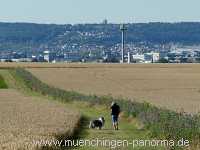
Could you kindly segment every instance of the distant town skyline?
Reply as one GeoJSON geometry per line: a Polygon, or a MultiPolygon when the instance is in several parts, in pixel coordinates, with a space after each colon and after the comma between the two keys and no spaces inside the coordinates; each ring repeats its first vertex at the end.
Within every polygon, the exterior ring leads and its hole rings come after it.
{"type": "Polygon", "coordinates": [[[20,0],[16,1],[10,0],[1,0],[0,11],[0,22],[22,22],[45,23],[66,24],[89,23],[99,23],[106,19],[107,19],[109,23],[120,23],[155,22],[188,22],[200,22],[200,16],[199,11],[200,1],[198,0],[150,0],[123,0],[119,1],[113,0],[82,0],[84,1],[76,0],[58,0],[60,1],[52,0],[20,0]]]}

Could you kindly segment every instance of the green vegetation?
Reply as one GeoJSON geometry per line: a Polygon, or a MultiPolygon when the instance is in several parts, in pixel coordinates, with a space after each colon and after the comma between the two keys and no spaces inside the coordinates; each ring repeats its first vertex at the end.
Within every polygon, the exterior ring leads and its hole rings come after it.
{"type": "MultiPolygon", "coordinates": [[[[115,132],[112,128],[111,120],[110,115],[110,110],[107,106],[101,105],[91,105],[90,103],[84,102],[70,102],[65,105],[67,105],[75,109],[79,109],[80,110],[82,115],[85,116],[86,122],[87,122],[84,126],[82,132],[80,132],[79,137],[81,139],[94,139],[99,138],[97,139],[116,140],[127,140],[131,142],[133,140],[145,140],[147,139],[152,140],[152,137],[150,137],[149,131],[144,129],[142,129],[142,124],[140,124],[137,120],[132,118],[128,118],[122,115],[121,114],[120,121],[120,130],[115,132]],[[104,116],[106,121],[104,129],[101,131],[88,129],[88,121],[95,118],[100,116],[104,116]]],[[[142,147],[136,146],[134,149],[139,150],[144,150],[148,148],[148,150],[164,150],[164,147],[142,147]]],[[[90,147],[80,147],[77,149],[84,150],[93,150],[95,148],[90,147]]],[[[124,147],[124,149],[133,149],[132,145],[127,146],[129,147],[124,147]]],[[[99,147],[99,150],[103,149],[101,148],[103,147],[99,147]]],[[[95,147],[96,150],[98,148],[95,147]]]]}
{"type": "MultiPolygon", "coordinates": [[[[42,24],[22,23],[0,23],[0,42],[1,40],[0,50],[32,50],[36,48],[40,49],[39,47],[44,44],[48,44],[52,48],[62,44],[80,43],[81,44],[91,44],[109,46],[120,42],[121,40],[119,29],[119,24],[106,24],[108,25],[100,24],[87,24],[69,25],[42,24]],[[85,36],[80,34],[80,32],[86,33],[89,32],[95,34],[95,36],[85,36]],[[97,36],[100,32],[104,34],[101,37],[97,36]]],[[[191,44],[200,44],[200,23],[196,22],[183,22],[181,23],[145,23],[127,24],[129,34],[127,34],[126,40],[128,44],[132,42],[137,43],[143,42],[148,43],[161,43],[159,44],[174,42],[172,43],[191,44]]]]}
{"type": "Polygon", "coordinates": [[[169,63],[169,61],[167,59],[163,58],[162,58],[157,62],[160,63],[169,63]]]}
{"type": "MultiPolygon", "coordinates": [[[[20,68],[15,69],[11,71],[12,75],[16,78],[20,79],[28,88],[35,92],[37,92],[45,96],[49,96],[62,101],[63,102],[77,102],[77,101],[82,103],[87,102],[92,106],[100,105],[103,107],[109,108],[111,102],[114,101],[118,102],[124,112],[124,116],[129,117],[137,118],[144,125],[144,129],[150,131],[150,137],[155,138],[178,141],[183,138],[184,139],[189,140],[194,148],[198,146],[200,138],[200,119],[199,115],[194,115],[182,113],[178,113],[165,109],[155,107],[147,103],[139,103],[127,100],[121,99],[115,99],[111,97],[107,96],[103,96],[99,97],[94,95],[89,95],[89,96],[81,94],[76,92],[70,91],[65,91],[48,85],[39,80],[29,72],[20,68]]],[[[95,112],[88,108],[88,111],[92,111],[89,114],[93,113],[94,115],[95,112]]],[[[175,148],[179,149],[176,146],[175,148]]]]}
{"type": "MultiPolygon", "coordinates": [[[[82,116],[81,121],[79,125],[75,130],[74,135],[69,137],[68,134],[61,134],[56,136],[56,139],[60,140],[67,139],[75,140],[79,139],[83,139],[92,140],[96,138],[100,139],[113,140],[127,140],[131,142],[133,141],[131,140],[153,140],[149,133],[151,133],[149,131],[144,129],[142,124],[135,118],[130,117],[130,118],[123,114],[120,117],[120,130],[115,132],[112,128],[110,112],[110,108],[104,105],[92,104],[88,102],[80,101],[67,101],[62,104],[67,106],[65,107],[68,108],[73,109],[80,112],[82,116]],[[103,130],[102,131],[96,130],[92,130],[88,128],[89,122],[89,120],[96,118],[100,116],[104,116],[106,120],[105,126],[103,130]]],[[[38,97],[38,96],[45,99],[54,100],[56,100],[51,97],[47,96],[43,96],[39,94],[36,92],[32,91],[25,86],[23,81],[22,78],[20,78],[16,76],[13,77],[10,73],[11,72],[13,73],[12,69],[11,71],[4,70],[0,70],[0,72],[2,75],[7,77],[6,80],[9,84],[9,87],[16,89],[28,96],[31,97],[38,97]]],[[[150,150],[163,150],[166,148],[162,147],[153,147],[135,146],[135,148],[133,149],[140,150],[146,150],[147,148],[150,150]]],[[[49,147],[45,146],[38,150],[65,150],[69,148],[62,147],[49,147]]],[[[84,146],[85,147],[78,147],[74,149],[87,150],[93,150],[94,148],[94,147],[84,146]]],[[[127,146],[129,147],[119,148],[122,149],[128,149],[133,150],[132,145],[127,146]]],[[[103,150],[108,148],[102,147],[95,147],[97,150],[103,150]]]]}
{"type": "Polygon", "coordinates": [[[0,75],[0,89],[7,89],[8,87],[3,77],[0,75]]]}

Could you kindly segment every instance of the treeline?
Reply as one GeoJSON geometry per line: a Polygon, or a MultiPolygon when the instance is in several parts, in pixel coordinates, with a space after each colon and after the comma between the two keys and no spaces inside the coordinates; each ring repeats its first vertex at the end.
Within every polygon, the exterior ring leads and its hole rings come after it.
{"type": "Polygon", "coordinates": [[[10,43],[8,42],[17,43],[27,43],[25,42],[34,43],[38,43],[36,44],[44,43],[54,38],[55,36],[64,32],[64,26],[59,25],[49,25],[41,24],[23,23],[0,23],[0,41],[1,43],[5,42],[10,43]]]}
{"type": "MultiPolygon", "coordinates": [[[[61,44],[68,43],[92,44],[103,45],[112,45],[120,42],[121,38],[121,34],[119,28],[119,24],[85,24],[69,25],[42,24],[24,23],[0,23],[0,43],[1,41],[0,49],[2,45],[14,46],[10,44],[20,44],[18,43],[27,44],[31,44],[36,45],[45,44],[50,45],[54,44],[54,46],[61,44]],[[92,33],[97,36],[90,36],[81,35],[80,32],[87,32],[92,33]],[[98,37],[98,33],[99,33],[103,35],[98,37]]],[[[128,33],[126,39],[128,43],[133,42],[142,42],[161,43],[159,44],[172,42],[176,43],[189,44],[200,44],[200,22],[183,22],[181,23],[145,23],[125,24],[128,29],[128,33]]]]}
{"type": "MultiPolygon", "coordinates": [[[[157,138],[167,140],[172,140],[176,142],[181,139],[189,140],[191,145],[196,149],[197,149],[200,142],[200,115],[194,115],[183,113],[179,113],[169,110],[155,107],[147,103],[140,103],[128,100],[120,99],[116,99],[112,97],[108,96],[85,95],[75,92],[62,90],[48,85],[39,80],[29,72],[20,68],[10,70],[15,79],[20,80],[26,87],[32,91],[37,92],[43,95],[52,97],[55,99],[60,100],[64,102],[75,101],[83,101],[91,103],[91,105],[95,105],[99,104],[101,105],[105,105],[109,107],[112,101],[116,101],[121,107],[125,115],[135,117],[139,119],[144,125],[146,129],[151,131],[151,136],[157,138]]],[[[177,149],[182,148],[176,146],[171,149],[177,149]]]]}
{"type": "MultiPolygon", "coordinates": [[[[200,43],[200,23],[196,22],[183,22],[181,23],[142,23],[130,24],[126,24],[126,26],[128,30],[126,36],[126,41],[129,42],[146,42],[157,43],[161,44],[173,42],[174,43],[191,44],[195,44],[200,43]]],[[[98,24],[87,24],[85,25],[78,25],[74,27],[73,28],[74,31],[95,32],[103,32],[106,36],[99,42],[104,42],[108,41],[112,42],[119,43],[121,39],[121,34],[119,28],[120,25],[116,24],[110,24],[106,25],[98,24]]],[[[99,41],[94,38],[87,42],[92,42],[92,40],[98,43],[99,41]]]]}

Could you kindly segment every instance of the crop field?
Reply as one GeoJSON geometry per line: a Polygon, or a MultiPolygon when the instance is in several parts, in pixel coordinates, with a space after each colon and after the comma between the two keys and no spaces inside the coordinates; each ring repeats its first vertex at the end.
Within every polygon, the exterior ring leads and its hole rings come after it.
{"type": "MultiPolygon", "coordinates": [[[[168,138],[176,141],[183,137],[191,142],[190,148],[194,149],[198,149],[199,141],[199,115],[190,115],[183,113],[177,113],[163,109],[159,109],[145,103],[141,103],[126,101],[127,98],[140,102],[146,101],[158,106],[164,107],[183,112],[182,107],[186,112],[195,113],[199,111],[200,80],[199,82],[200,75],[199,64],[132,64],[128,65],[124,64],[64,64],[25,64],[17,64],[13,63],[11,67],[4,64],[0,64],[1,68],[15,68],[19,66],[26,69],[6,69],[0,70],[1,75],[5,80],[9,88],[13,88],[16,90],[10,89],[0,90],[0,124],[0,149],[35,149],[32,141],[48,140],[64,138],[63,135],[73,135],[77,137],[82,137],[86,139],[92,139],[95,137],[106,137],[109,139],[120,137],[131,139],[135,139],[168,138]],[[100,95],[110,95],[114,97],[123,97],[123,99],[115,99],[121,107],[123,112],[120,118],[120,132],[113,132],[111,128],[109,107],[112,100],[109,96],[103,97],[100,95]],[[106,120],[105,130],[100,135],[98,131],[88,130],[88,121],[102,115],[105,116],[106,120]],[[72,133],[78,124],[82,126],[78,126],[79,132],[72,133]],[[95,94],[100,97],[90,96],[85,96],[88,94],[95,94]],[[63,90],[80,92],[81,94],[74,92],[67,92],[63,90]],[[74,109],[79,111],[79,113],[70,110],[74,109]],[[48,98],[56,101],[44,100],[48,98]],[[23,92],[27,93],[28,96],[24,96],[23,92]],[[85,122],[80,122],[80,116],[82,120],[85,122]]],[[[154,149],[161,149],[157,147],[154,149]]]]}
{"type": "MultiPolygon", "coordinates": [[[[48,140],[54,140],[58,136],[65,134],[65,133],[70,136],[73,132],[77,125],[79,121],[80,117],[79,113],[66,109],[65,105],[55,102],[42,99],[42,98],[26,96],[13,89],[0,90],[0,149],[10,150],[27,149],[31,150],[36,148],[34,144],[35,141],[48,140]]],[[[37,148],[41,147],[39,146],[39,144],[37,148]]]]}
{"type": "Polygon", "coordinates": [[[107,95],[111,95],[115,97],[122,97],[132,99],[141,102],[146,101],[158,106],[164,107],[178,111],[185,111],[191,113],[197,113],[200,109],[200,64],[133,64],[129,65],[109,64],[59,64],[53,64],[52,66],[49,64],[41,65],[36,66],[35,65],[29,66],[24,65],[23,67],[28,68],[29,71],[35,75],[41,80],[49,84],[62,89],[68,90],[72,90],[80,92],[86,94],[107,95]]]}

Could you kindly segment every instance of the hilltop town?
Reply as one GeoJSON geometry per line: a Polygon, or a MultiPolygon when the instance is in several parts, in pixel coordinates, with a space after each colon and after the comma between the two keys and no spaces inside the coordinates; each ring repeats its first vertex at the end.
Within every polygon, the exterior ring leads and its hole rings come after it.
{"type": "MultiPolygon", "coordinates": [[[[121,58],[121,37],[120,24],[115,24],[109,23],[105,20],[99,24],[81,24],[69,25],[41,24],[19,23],[0,23],[0,60],[3,62],[69,62],[120,62],[121,58]]],[[[131,63],[154,63],[158,62],[167,63],[185,63],[200,62],[200,23],[189,23],[146,23],[124,24],[128,29],[125,34],[125,49],[124,56],[126,63],[129,59],[131,63]],[[129,51],[130,55],[127,55],[129,51]]]]}

